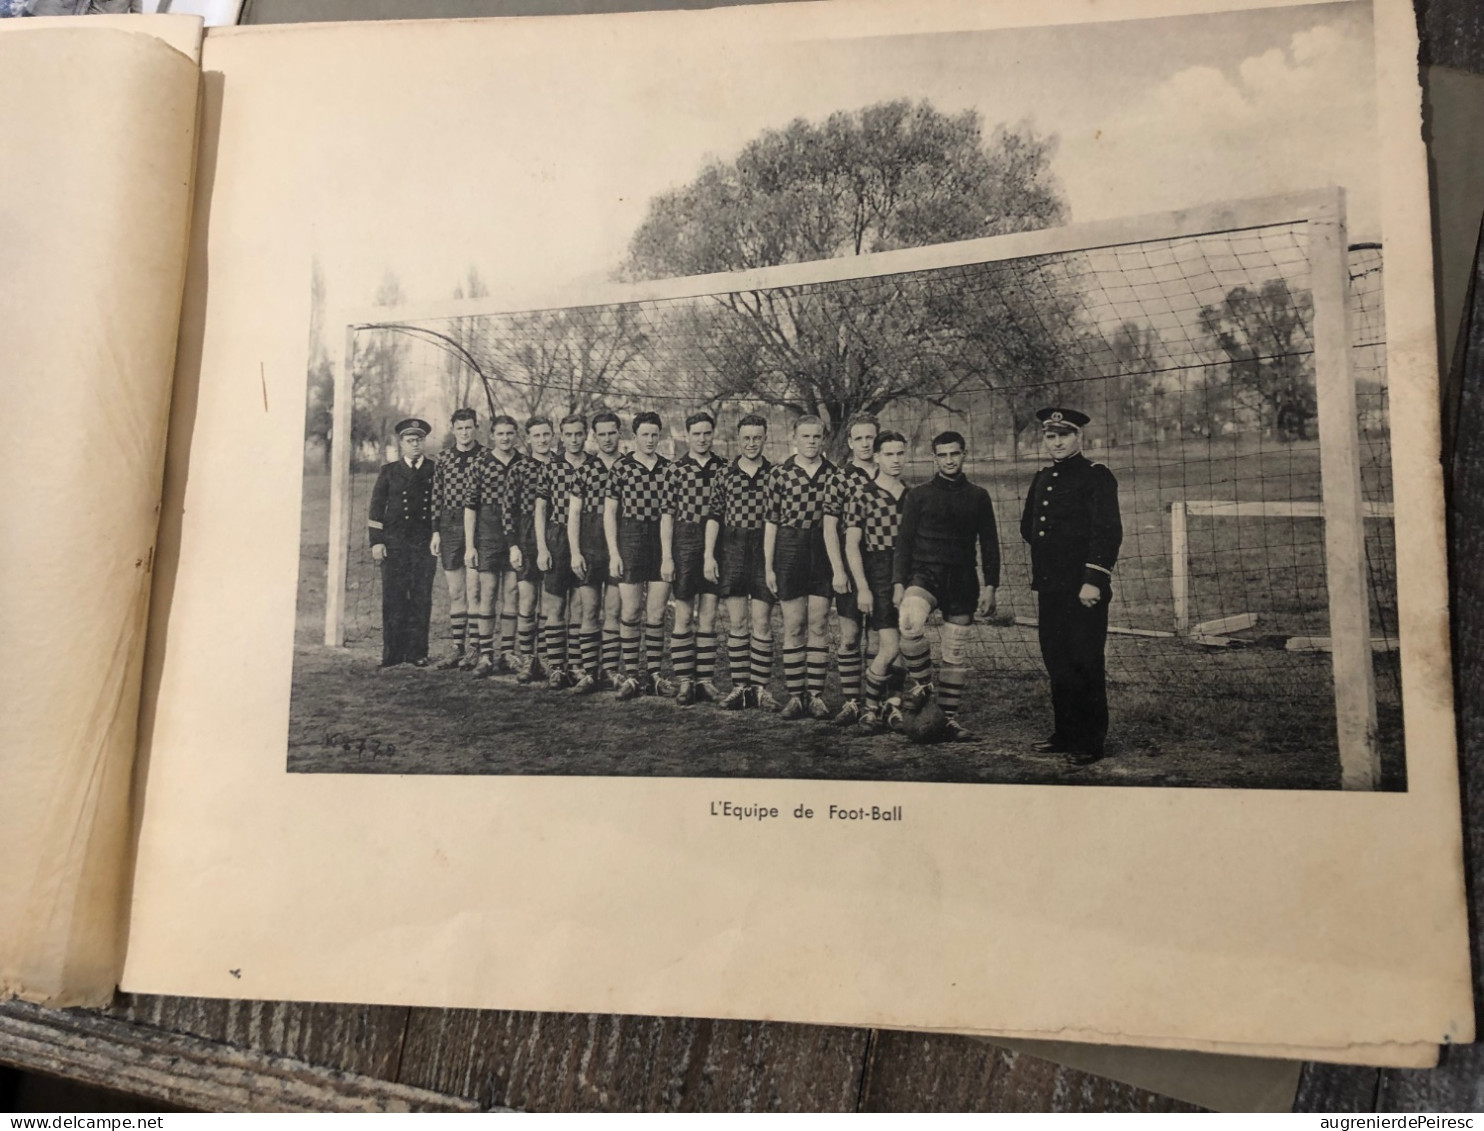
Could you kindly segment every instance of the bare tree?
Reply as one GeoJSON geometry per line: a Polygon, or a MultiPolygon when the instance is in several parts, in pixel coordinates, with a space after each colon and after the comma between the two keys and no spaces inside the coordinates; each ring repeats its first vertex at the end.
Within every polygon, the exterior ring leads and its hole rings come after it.
{"type": "MultiPolygon", "coordinates": [[[[358,335],[352,366],[354,377],[354,399],[352,437],[357,450],[374,447],[376,455],[371,462],[379,462],[381,453],[401,412],[399,385],[407,355],[407,340],[396,329],[369,329],[358,335]]],[[[374,301],[377,306],[396,307],[407,301],[397,276],[388,270],[377,289],[374,301]]]]}
{"type": "Polygon", "coordinates": [[[511,317],[487,346],[494,374],[518,412],[527,416],[542,413],[558,417],[571,413],[589,414],[600,406],[626,400],[633,378],[650,363],[646,354],[651,341],[640,312],[634,305],[622,305],[529,312],[511,317]]]}
{"type": "MultiPolygon", "coordinates": [[[[484,402],[484,392],[479,375],[456,350],[445,350],[444,368],[442,377],[448,401],[454,408],[482,406],[484,402]]],[[[453,318],[445,329],[457,348],[475,355],[480,348],[488,320],[485,316],[469,315],[453,318]]],[[[452,297],[456,300],[470,300],[486,297],[489,292],[477,268],[471,264],[464,278],[456,285],[452,297]]]]}

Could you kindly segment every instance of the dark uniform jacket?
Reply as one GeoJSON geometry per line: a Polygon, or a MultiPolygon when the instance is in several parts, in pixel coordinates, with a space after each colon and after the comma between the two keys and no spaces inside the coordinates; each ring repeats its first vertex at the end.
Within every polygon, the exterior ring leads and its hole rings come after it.
{"type": "Polygon", "coordinates": [[[397,546],[419,543],[426,549],[433,530],[432,493],[435,465],[433,460],[424,456],[415,469],[401,459],[383,466],[373,489],[369,511],[369,545],[387,544],[397,546]]]}
{"type": "Polygon", "coordinates": [[[1021,535],[1031,547],[1032,589],[1045,592],[1079,590],[1083,584],[1092,584],[1105,591],[1111,586],[1111,576],[1122,540],[1117,481],[1107,466],[1088,460],[1081,452],[1039,470],[1028,493],[1021,523],[1021,535]]]}

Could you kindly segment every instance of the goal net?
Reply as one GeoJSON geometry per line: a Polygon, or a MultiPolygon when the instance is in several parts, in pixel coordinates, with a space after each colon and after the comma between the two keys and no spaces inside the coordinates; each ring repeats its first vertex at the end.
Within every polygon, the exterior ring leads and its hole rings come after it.
{"type": "MultiPolygon", "coordinates": [[[[327,599],[301,613],[302,638],[366,649],[379,647],[379,580],[365,549],[366,510],[377,467],[396,453],[391,424],[411,414],[431,422],[430,453],[450,445],[449,413],[465,404],[478,409],[482,442],[491,416],[658,410],[668,432],[662,453],[684,452],[683,417],[702,407],[717,415],[717,451],[733,456],[736,420],[753,411],[771,419],[767,458],[788,456],[794,415],[816,412],[836,435],[851,413],[868,411],[909,438],[909,484],[932,476],[931,436],[951,427],[968,437],[967,475],[988,489],[996,507],[1004,566],[996,619],[974,629],[980,693],[1013,695],[1044,680],[1020,516],[1032,474],[1045,461],[1034,413],[1042,405],[1071,405],[1090,415],[1086,452],[1118,478],[1124,537],[1114,582],[1107,656],[1115,723],[1158,755],[1172,715],[1184,716],[1182,735],[1241,731],[1269,752],[1325,739],[1343,754],[1347,785],[1374,784],[1382,757],[1400,762],[1401,729],[1381,247],[1346,245],[1342,197],[1329,192],[746,272],[616,286],[541,305],[475,300],[427,310],[372,309],[347,320],[340,384],[354,407],[337,483],[306,457],[305,581],[331,557],[327,599]]],[[[435,586],[435,635],[445,592],[435,586]]]]}

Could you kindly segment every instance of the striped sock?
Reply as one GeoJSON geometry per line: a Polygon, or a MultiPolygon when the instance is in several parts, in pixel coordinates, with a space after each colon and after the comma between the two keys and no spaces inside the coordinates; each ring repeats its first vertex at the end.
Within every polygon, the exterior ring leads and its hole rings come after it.
{"type": "Polygon", "coordinates": [[[729,671],[733,687],[748,685],[751,681],[749,637],[728,634],[727,650],[729,671]]]}
{"type": "Polygon", "coordinates": [[[450,625],[450,637],[455,647],[461,650],[465,647],[465,637],[467,632],[469,618],[467,612],[451,612],[449,617],[450,625]]]}
{"type": "Polygon", "coordinates": [[[565,659],[565,626],[547,621],[541,628],[541,651],[547,668],[552,669],[561,666],[565,659]]]}
{"type": "Polygon", "coordinates": [[[663,624],[644,624],[645,670],[650,677],[658,676],[662,666],[665,640],[665,629],[663,624]]]}
{"type": "Polygon", "coordinates": [[[925,637],[912,638],[904,636],[901,643],[901,652],[909,678],[916,683],[927,683],[931,681],[932,667],[930,645],[925,637]]]}
{"type": "Polygon", "coordinates": [[[866,703],[869,708],[879,710],[886,688],[886,675],[877,675],[874,669],[867,669],[864,678],[866,703]]]}
{"type": "Polygon", "coordinates": [[[480,616],[477,620],[477,638],[480,655],[493,657],[494,651],[494,618],[480,616]]]}
{"type": "Polygon", "coordinates": [[[623,673],[626,677],[637,678],[641,671],[640,662],[641,639],[640,634],[640,622],[621,621],[620,637],[623,673]]]}
{"type": "Polygon", "coordinates": [[[807,674],[806,681],[807,691],[812,695],[822,695],[825,689],[828,671],[828,648],[811,646],[807,650],[807,674]]]}
{"type": "Polygon", "coordinates": [[[581,665],[583,671],[596,677],[599,673],[601,654],[601,643],[602,637],[599,632],[581,633],[580,642],[581,665]]]}
{"type": "Polygon", "coordinates": [[[564,667],[572,668],[574,659],[581,656],[583,636],[579,622],[568,622],[565,642],[564,667]]]}
{"type": "Polygon", "coordinates": [[[620,632],[607,629],[602,629],[599,635],[600,641],[600,663],[603,670],[616,672],[620,669],[621,646],[621,636],[620,632]]]}
{"type": "Polygon", "coordinates": [[[959,707],[967,676],[967,669],[959,667],[945,667],[940,672],[936,696],[938,704],[946,717],[953,718],[959,707]]]}
{"type": "Polygon", "coordinates": [[[709,683],[714,680],[716,672],[717,636],[716,632],[696,632],[696,680],[709,683]]]}
{"type": "Polygon", "coordinates": [[[521,656],[528,656],[534,654],[537,631],[535,615],[518,615],[517,626],[517,635],[518,651],[521,656]]]}
{"type": "Polygon", "coordinates": [[[750,637],[751,681],[755,686],[766,689],[772,678],[774,646],[773,640],[750,637]]]}
{"type": "Polygon", "coordinates": [[[842,694],[845,699],[860,699],[862,695],[863,664],[861,651],[858,647],[848,651],[837,652],[837,662],[842,694]]]}
{"type": "Polygon", "coordinates": [[[515,648],[517,618],[515,614],[501,613],[499,619],[500,623],[499,650],[501,654],[513,653],[515,648]]]}
{"type": "Polygon", "coordinates": [[[801,647],[783,649],[782,654],[785,684],[786,690],[790,698],[801,698],[807,692],[806,659],[806,649],[801,647]]]}
{"type": "Polygon", "coordinates": [[[693,632],[671,634],[670,640],[672,673],[677,680],[688,679],[694,680],[696,673],[697,654],[696,637],[693,632]]]}

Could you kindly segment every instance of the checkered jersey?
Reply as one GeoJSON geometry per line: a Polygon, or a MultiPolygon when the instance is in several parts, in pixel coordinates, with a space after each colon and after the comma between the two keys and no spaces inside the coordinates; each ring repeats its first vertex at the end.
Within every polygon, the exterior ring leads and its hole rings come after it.
{"type": "Polygon", "coordinates": [[[514,453],[509,462],[503,462],[490,448],[485,448],[475,465],[470,480],[465,506],[473,508],[493,508],[503,515],[507,504],[508,479],[511,472],[525,457],[519,452],[514,453]]]}
{"type": "Polygon", "coordinates": [[[583,513],[601,515],[604,510],[609,487],[610,470],[600,455],[591,455],[575,476],[569,488],[570,494],[580,498],[583,513]]]}
{"type": "Polygon", "coordinates": [[[672,461],[661,455],[656,454],[656,462],[652,469],[648,469],[636,459],[634,453],[628,453],[616,461],[610,472],[607,497],[619,500],[618,515],[621,520],[642,521],[659,521],[665,482],[672,461]]]}
{"type": "Polygon", "coordinates": [[[894,549],[899,532],[907,490],[895,498],[876,481],[861,478],[846,501],[842,521],[846,528],[860,528],[862,532],[861,548],[866,551],[882,551],[894,549]]]}
{"type": "Polygon", "coordinates": [[[695,524],[702,523],[710,512],[712,494],[716,477],[720,470],[726,466],[726,461],[712,451],[703,463],[697,460],[689,453],[672,462],[668,468],[664,483],[661,512],[672,516],[677,521],[695,524]]]}
{"type": "Polygon", "coordinates": [[[824,513],[839,518],[843,517],[848,502],[855,491],[863,484],[873,481],[875,475],[866,471],[852,461],[835,469],[827,489],[824,504],[824,513]]]}
{"type": "Polygon", "coordinates": [[[510,468],[507,485],[506,534],[510,536],[516,535],[522,519],[533,514],[535,501],[540,486],[550,464],[529,456],[510,468]]]}
{"type": "Polygon", "coordinates": [[[778,525],[799,529],[810,529],[822,524],[826,497],[834,476],[835,465],[824,458],[812,478],[798,464],[794,455],[770,469],[765,488],[765,520],[778,525]]]}
{"type": "Polygon", "coordinates": [[[476,442],[468,451],[460,451],[456,448],[445,451],[437,457],[434,473],[432,491],[433,515],[438,516],[450,511],[461,511],[465,507],[479,462],[486,449],[476,442]]]}
{"type": "Polygon", "coordinates": [[[581,463],[574,466],[564,455],[558,456],[543,466],[543,472],[537,485],[536,496],[547,501],[548,525],[565,525],[568,509],[568,499],[570,495],[580,493],[577,484],[579,477],[589,462],[594,462],[596,458],[584,454],[581,463]]]}
{"type": "Polygon", "coordinates": [[[708,517],[714,518],[724,527],[748,530],[762,528],[766,520],[766,487],[768,474],[774,465],[763,458],[755,475],[749,476],[735,459],[718,472],[712,486],[711,511],[708,517]]]}

